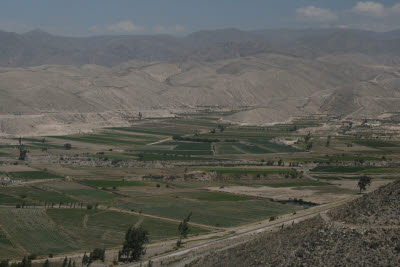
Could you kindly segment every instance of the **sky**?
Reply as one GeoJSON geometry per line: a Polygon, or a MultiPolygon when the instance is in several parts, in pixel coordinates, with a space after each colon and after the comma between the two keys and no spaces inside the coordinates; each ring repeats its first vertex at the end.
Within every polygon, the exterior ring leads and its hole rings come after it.
{"type": "Polygon", "coordinates": [[[350,28],[378,31],[385,31],[400,29],[400,0],[353,1],[349,0],[1,0],[0,9],[0,30],[11,31],[21,33],[36,29],[40,29],[57,35],[80,36],[111,34],[161,34],[184,35],[195,31],[228,28],[236,28],[244,30],[252,30],[278,28],[316,28],[327,27],[350,28]]]}

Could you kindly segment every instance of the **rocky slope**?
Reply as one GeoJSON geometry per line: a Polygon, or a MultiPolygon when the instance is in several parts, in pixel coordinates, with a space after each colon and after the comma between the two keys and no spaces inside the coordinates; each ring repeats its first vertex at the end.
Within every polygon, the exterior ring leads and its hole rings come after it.
{"type": "Polygon", "coordinates": [[[399,181],[383,187],[352,202],[342,207],[336,209],[330,212],[330,216],[334,219],[340,221],[353,224],[389,225],[400,225],[400,181],[399,181]]]}
{"type": "Polygon", "coordinates": [[[400,182],[388,185],[353,202],[332,212],[333,216],[327,221],[318,216],[282,230],[276,233],[266,234],[253,241],[207,255],[191,263],[190,266],[397,266],[400,261],[400,229],[397,224],[393,225],[387,224],[383,227],[370,227],[370,223],[397,223],[400,216],[399,208],[400,194],[399,196],[400,182]],[[344,220],[356,224],[352,225],[335,224],[336,219],[344,220]]]}

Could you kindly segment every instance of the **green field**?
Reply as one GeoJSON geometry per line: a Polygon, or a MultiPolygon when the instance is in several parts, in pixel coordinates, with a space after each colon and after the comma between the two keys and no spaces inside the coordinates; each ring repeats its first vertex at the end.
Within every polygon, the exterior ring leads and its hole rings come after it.
{"type": "Polygon", "coordinates": [[[366,171],[372,171],[372,170],[376,171],[383,170],[383,168],[382,167],[368,166],[317,166],[310,171],[314,172],[318,172],[337,173],[356,173],[366,171]]]}
{"type": "Polygon", "coordinates": [[[187,133],[188,132],[182,131],[180,131],[169,129],[155,128],[157,129],[152,128],[136,127],[117,127],[115,128],[110,128],[110,129],[135,133],[145,133],[155,135],[165,135],[169,136],[178,135],[183,135],[187,133]]]}
{"type": "Polygon", "coordinates": [[[230,154],[245,154],[245,153],[237,149],[235,149],[234,145],[237,143],[230,142],[216,143],[216,148],[217,154],[221,155],[230,154]]]}
{"type": "Polygon", "coordinates": [[[352,141],[357,144],[374,148],[391,147],[395,147],[399,145],[400,144],[396,144],[396,143],[379,140],[369,139],[360,139],[352,141]]]}
{"type": "Polygon", "coordinates": [[[173,149],[176,150],[192,150],[190,151],[197,150],[203,150],[208,151],[211,149],[211,145],[209,143],[193,142],[169,142],[164,144],[173,145],[177,146],[173,149]]]}
{"type": "Polygon", "coordinates": [[[146,186],[146,183],[145,183],[138,181],[128,181],[102,180],[82,180],[80,182],[86,185],[97,187],[129,187],[142,186],[146,186]]]}
{"type": "Polygon", "coordinates": [[[0,188],[0,193],[5,193],[16,197],[22,200],[17,203],[22,203],[23,201],[28,202],[36,201],[42,203],[48,202],[47,203],[53,202],[54,203],[64,202],[62,203],[71,202],[76,202],[76,200],[64,194],[54,191],[46,190],[30,186],[26,186],[24,187],[20,186],[18,187],[0,188]]]}
{"type": "MultiPolygon", "coordinates": [[[[116,247],[123,243],[125,233],[129,227],[134,226],[139,220],[143,220],[142,225],[149,233],[150,240],[154,241],[162,239],[178,237],[178,224],[176,223],[146,217],[142,217],[138,215],[111,211],[91,210],[69,209],[47,209],[47,214],[50,218],[80,245],[84,249],[91,249],[94,247],[116,247]]],[[[193,226],[191,234],[205,233],[208,231],[193,226]]]]}
{"type": "Polygon", "coordinates": [[[290,146],[282,145],[267,141],[268,140],[252,140],[251,143],[258,145],[260,145],[273,152],[279,153],[288,152],[303,152],[303,150],[298,149],[292,146],[290,146]]]}
{"type": "Polygon", "coordinates": [[[20,257],[23,255],[23,251],[15,244],[11,241],[10,240],[4,231],[2,226],[0,226],[0,260],[2,259],[15,258],[20,257]]]}
{"type": "Polygon", "coordinates": [[[223,201],[236,201],[255,200],[253,199],[255,198],[242,195],[235,195],[227,193],[215,192],[197,191],[199,192],[190,192],[180,193],[176,195],[186,198],[199,200],[204,201],[216,202],[223,201]]]}
{"type": "Polygon", "coordinates": [[[77,200],[71,202],[73,202],[82,201],[87,203],[87,202],[91,203],[98,202],[103,202],[111,200],[117,197],[117,196],[111,193],[102,190],[90,189],[74,189],[72,190],[63,190],[63,193],[68,195],[72,197],[77,200]]]}
{"type": "Polygon", "coordinates": [[[22,245],[30,254],[45,255],[51,253],[61,253],[70,252],[80,249],[79,245],[67,235],[46,216],[44,209],[10,209],[0,208],[0,216],[2,225],[15,241],[22,245]]]}
{"type": "Polygon", "coordinates": [[[62,139],[68,141],[75,141],[79,142],[88,143],[108,145],[112,145],[131,146],[143,145],[161,140],[163,138],[160,136],[151,136],[141,135],[125,134],[117,132],[106,132],[104,133],[95,134],[87,135],[82,135],[60,136],[54,136],[51,138],[62,139]]]}
{"type": "Polygon", "coordinates": [[[194,193],[181,193],[165,196],[157,196],[139,197],[116,204],[124,209],[132,209],[146,213],[176,219],[181,219],[189,212],[193,212],[192,221],[213,226],[230,227],[252,222],[264,219],[270,216],[293,212],[299,208],[295,206],[269,202],[265,200],[249,199],[249,197],[224,194],[208,194],[206,192],[194,193]]]}

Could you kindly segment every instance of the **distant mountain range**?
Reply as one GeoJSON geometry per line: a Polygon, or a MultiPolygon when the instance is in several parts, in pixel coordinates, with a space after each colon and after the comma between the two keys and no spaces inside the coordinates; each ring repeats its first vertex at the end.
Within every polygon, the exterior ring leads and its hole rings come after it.
{"type": "Polygon", "coordinates": [[[334,54],[361,53],[371,56],[385,58],[384,63],[390,64],[399,62],[400,46],[400,30],[388,32],[378,32],[344,29],[309,29],[299,30],[281,29],[250,31],[243,31],[236,29],[222,29],[216,30],[195,32],[184,37],[179,37],[164,35],[135,35],[80,37],[65,37],[53,35],[40,30],[36,30],[23,34],[0,31],[0,66],[9,67],[19,67],[34,66],[46,64],[73,65],[95,64],[105,66],[114,66],[130,60],[183,62],[188,61],[212,61],[242,57],[264,53],[270,53],[287,55],[306,58],[314,58],[334,54]]]}
{"type": "Polygon", "coordinates": [[[320,113],[338,116],[344,119],[376,118],[382,115],[387,116],[400,112],[400,31],[381,33],[354,30],[332,29],[243,31],[232,29],[220,30],[196,32],[185,37],[159,36],[104,36],[80,38],[54,36],[39,30],[23,34],[0,32],[0,134],[40,134],[44,135],[74,132],[113,125],[129,125],[129,121],[140,112],[147,116],[170,116],[174,113],[198,110],[205,107],[241,111],[223,118],[227,121],[252,124],[262,124],[289,121],[298,116],[320,113]]]}

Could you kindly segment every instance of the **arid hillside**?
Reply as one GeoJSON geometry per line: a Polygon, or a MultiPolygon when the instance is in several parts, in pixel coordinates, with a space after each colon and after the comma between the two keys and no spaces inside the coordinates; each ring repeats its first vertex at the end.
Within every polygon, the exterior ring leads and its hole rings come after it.
{"type": "Polygon", "coordinates": [[[400,215],[398,205],[400,198],[399,192],[400,188],[400,182],[395,182],[381,188],[329,213],[304,221],[298,224],[275,233],[266,234],[255,240],[223,250],[214,252],[195,261],[189,266],[397,266],[400,261],[400,234],[399,221],[400,215]]]}
{"type": "Polygon", "coordinates": [[[325,59],[309,59],[273,54],[260,54],[256,56],[210,62],[196,62],[176,63],[131,61],[109,68],[96,65],[71,66],[47,65],[25,68],[0,68],[0,132],[4,134],[43,134],[62,132],[76,132],[80,129],[88,129],[113,125],[125,125],[140,111],[146,116],[170,116],[175,112],[201,109],[205,107],[211,108],[238,109],[243,111],[224,118],[226,121],[259,124],[287,121],[296,116],[308,114],[325,113],[344,117],[353,116],[357,118],[374,117],[386,112],[397,112],[400,105],[400,69],[393,66],[384,66],[373,64],[359,64],[344,60],[337,62],[329,62],[325,59]]]}

